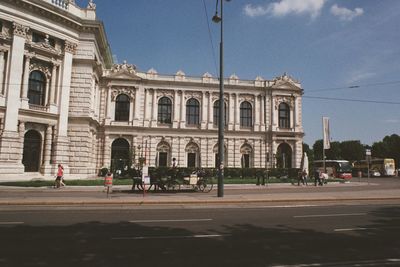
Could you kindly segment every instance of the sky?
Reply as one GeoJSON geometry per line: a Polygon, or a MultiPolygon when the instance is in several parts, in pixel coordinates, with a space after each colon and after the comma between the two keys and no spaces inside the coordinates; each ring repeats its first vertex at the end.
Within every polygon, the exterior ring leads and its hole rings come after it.
{"type": "MultiPolygon", "coordinates": [[[[359,140],[364,144],[370,145],[383,139],[387,135],[400,133],[400,0],[233,0],[224,2],[224,77],[236,74],[240,79],[253,80],[258,76],[268,80],[286,73],[300,81],[304,90],[303,101],[303,114],[304,142],[312,146],[316,140],[322,139],[322,116],[330,117],[331,141],[359,140]]],[[[218,78],[219,58],[219,42],[220,26],[210,21],[216,10],[216,0],[94,0],[98,19],[103,21],[114,58],[119,63],[126,62],[136,65],[141,72],[154,68],[161,74],[174,74],[179,70],[183,70],[187,76],[202,76],[206,71],[218,78]]],[[[84,8],[89,0],[76,0],[78,5],[84,8]]]]}

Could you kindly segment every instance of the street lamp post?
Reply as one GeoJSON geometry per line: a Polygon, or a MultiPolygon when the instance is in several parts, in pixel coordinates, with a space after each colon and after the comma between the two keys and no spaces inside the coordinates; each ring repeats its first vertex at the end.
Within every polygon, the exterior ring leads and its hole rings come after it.
{"type": "MultiPolygon", "coordinates": [[[[218,191],[217,197],[223,197],[224,193],[224,181],[223,183],[224,177],[224,126],[225,122],[224,105],[224,88],[223,55],[223,4],[224,0],[220,0],[220,17],[217,10],[216,13],[211,20],[216,23],[220,23],[220,77],[219,100],[219,110],[218,133],[218,191]]],[[[217,9],[218,7],[218,0],[217,1],[217,9]]]]}

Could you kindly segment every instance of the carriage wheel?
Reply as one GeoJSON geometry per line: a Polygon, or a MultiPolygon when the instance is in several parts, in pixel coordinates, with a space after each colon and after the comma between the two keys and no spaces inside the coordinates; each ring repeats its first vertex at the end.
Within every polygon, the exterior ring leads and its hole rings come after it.
{"type": "Polygon", "coordinates": [[[203,192],[207,193],[211,191],[213,187],[213,183],[210,181],[206,182],[208,181],[201,180],[203,181],[199,181],[198,186],[199,190],[203,192]]]}
{"type": "Polygon", "coordinates": [[[180,189],[180,184],[176,181],[171,181],[168,185],[168,190],[176,191],[180,189]]]}

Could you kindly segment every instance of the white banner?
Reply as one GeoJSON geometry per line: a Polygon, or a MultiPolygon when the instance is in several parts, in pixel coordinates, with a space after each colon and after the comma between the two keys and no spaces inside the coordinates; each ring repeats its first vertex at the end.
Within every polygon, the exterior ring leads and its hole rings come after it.
{"type": "Polygon", "coordinates": [[[330,139],[329,122],[329,117],[323,117],[323,149],[330,149],[330,139]]]}

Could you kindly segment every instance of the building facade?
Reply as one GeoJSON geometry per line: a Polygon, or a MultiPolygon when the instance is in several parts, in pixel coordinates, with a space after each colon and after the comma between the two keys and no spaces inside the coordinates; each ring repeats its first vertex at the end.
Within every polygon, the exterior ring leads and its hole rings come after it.
{"type": "MultiPolygon", "coordinates": [[[[218,153],[218,137],[219,79],[207,73],[199,77],[188,76],[181,70],[172,75],[160,75],[154,68],[143,72],[127,62],[118,65],[112,61],[111,52],[102,22],[96,19],[95,4],[90,0],[86,8],[79,7],[73,1],[53,0],[2,0],[0,4],[0,169],[3,179],[33,175],[47,177],[54,175],[58,163],[64,164],[66,175],[81,178],[95,176],[102,167],[124,168],[137,163],[140,158],[149,166],[170,166],[174,157],[180,167],[214,167],[218,153]]],[[[303,132],[302,121],[302,90],[299,82],[285,74],[269,81],[259,77],[254,80],[241,80],[235,75],[231,75],[225,82],[224,106],[225,110],[225,167],[282,167],[287,168],[300,166],[302,151],[303,132]]]]}

